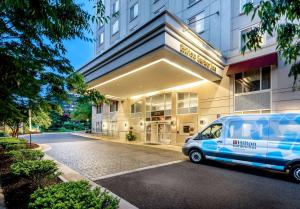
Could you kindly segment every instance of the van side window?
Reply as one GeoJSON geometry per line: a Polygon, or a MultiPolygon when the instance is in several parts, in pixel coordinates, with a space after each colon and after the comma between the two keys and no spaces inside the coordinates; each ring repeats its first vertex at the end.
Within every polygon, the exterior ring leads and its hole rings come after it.
{"type": "Polygon", "coordinates": [[[267,121],[242,121],[238,120],[240,121],[231,121],[229,125],[228,138],[241,139],[246,139],[259,140],[265,137],[264,135],[268,136],[267,135],[268,123],[267,121]]]}
{"type": "Polygon", "coordinates": [[[285,120],[271,120],[270,123],[270,133],[269,140],[272,141],[279,141],[296,142],[300,142],[300,123],[297,122],[292,120],[288,120],[284,119],[285,120]]]}
{"type": "Polygon", "coordinates": [[[222,124],[214,124],[208,127],[203,131],[202,131],[201,135],[203,140],[212,139],[216,139],[220,137],[221,135],[222,128],[222,124]]]}

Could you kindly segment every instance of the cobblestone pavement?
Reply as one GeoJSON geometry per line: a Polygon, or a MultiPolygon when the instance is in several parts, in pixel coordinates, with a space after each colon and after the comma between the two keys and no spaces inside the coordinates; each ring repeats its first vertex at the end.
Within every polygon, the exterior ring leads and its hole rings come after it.
{"type": "Polygon", "coordinates": [[[110,142],[97,140],[92,140],[85,138],[64,133],[65,134],[51,134],[33,135],[33,141],[39,143],[47,143],[53,148],[46,153],[58,161],[70,167],[89,179],[94,180],[103,176],[110,175],[115,173],[124,172],[140,168],[186,159],[182,154],[178,152],[136,145],[130,145],[110,142]]]}

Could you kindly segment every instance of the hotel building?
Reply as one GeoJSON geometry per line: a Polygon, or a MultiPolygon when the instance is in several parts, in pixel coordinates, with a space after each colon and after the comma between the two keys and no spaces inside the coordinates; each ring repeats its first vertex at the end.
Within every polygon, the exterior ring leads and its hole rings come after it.
{"type": "MultiPolygon", "coordinates": [[[[240,11],[246,0],[103,0],[106,7],[106,15],[119,14],[107,23],[96,28],[95,57],[79,70],[84,76],[89,88],[98,90],[109,98],[110,103],[99,104],[94,106],[92,112],[92,132],[120,140],[126,140],[126,134],[131,130],[139,141],[151,143],[182,144],[185,138],[203,128],[209,123],[221,116],[232,114],[300,112],[300,91],[293,91],[293,79],[288,77],[289,69],[276,53],[276,37],[265,35],[262,41],[262,48],[256,51],[247,51],[243,56],[240,51],[244,43],[240,36],[259,23],[259,19],[251,20],[251,16],[245,15],[240,11]]],[[[252,0],[254,4],[260,1],[252,0]]]]}

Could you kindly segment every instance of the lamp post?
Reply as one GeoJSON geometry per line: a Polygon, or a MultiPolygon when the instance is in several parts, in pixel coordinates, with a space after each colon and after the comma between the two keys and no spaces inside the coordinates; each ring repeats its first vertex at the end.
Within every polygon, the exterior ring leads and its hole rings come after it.
{"type": "Polygon", "coordinates": [[[32,124],[32,117],[31,110],[29,107],[29,113],[28,111],[29,115],[29,129],[30,141],[29,145],[30,143],[30,147],[31,149],[31,144],[32,140],[31,136],[32,124]]]}

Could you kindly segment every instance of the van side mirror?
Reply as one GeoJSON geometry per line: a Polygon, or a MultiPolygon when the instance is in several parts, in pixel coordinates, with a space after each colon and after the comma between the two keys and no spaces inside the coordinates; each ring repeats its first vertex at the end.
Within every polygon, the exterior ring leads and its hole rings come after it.
{"type": "Polygon", "coordinates": [[[200,133],[198,133],[197,139],[200,140],[202,140],[202,134],[200,133]]]}

